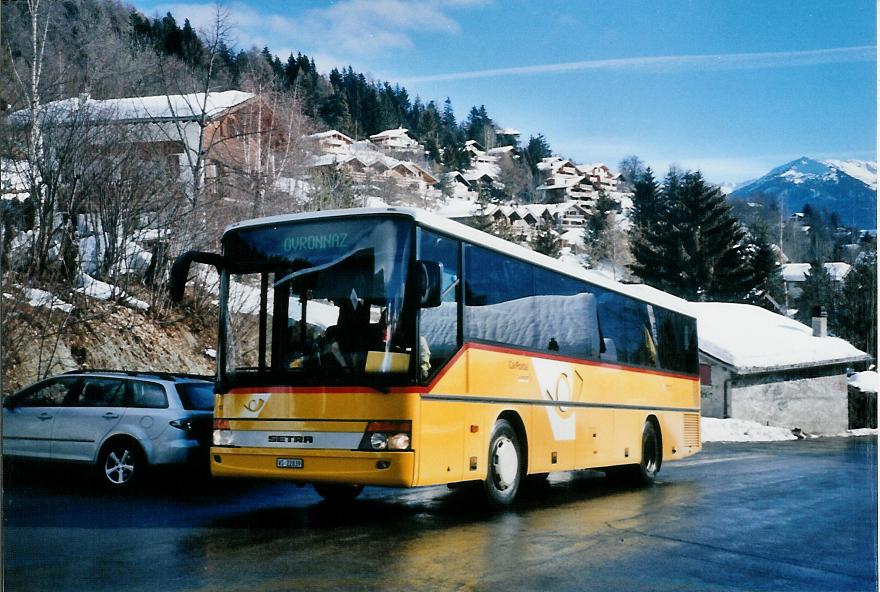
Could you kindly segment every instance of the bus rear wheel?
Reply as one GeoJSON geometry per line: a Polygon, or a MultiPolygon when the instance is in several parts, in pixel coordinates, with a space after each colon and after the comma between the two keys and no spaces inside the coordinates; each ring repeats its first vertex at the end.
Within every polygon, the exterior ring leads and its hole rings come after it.
{"type": "Polygon", "coordinates": [[[330,502],[341,502],[353,500],[363,491],[363,485],[340,484],[330,483],[314,483],[313,486],[316,492],[324,499],[330,502]]]}
{"type": "Polygon", "coordinates": [[[513,502],[522,480],[522,456],[518,437],[512,426],[508,421],[501,419],[496,422],[490,438],[487,473],[483,486],[487,501],[491,506],[500,508],[508,506],[513,502]]]}
{"type": "Polygon", "coordinates": [[[662,461],[662,449],[660,437],[658,429],[652,421],[647,421],[644,426],[642,437],[642,452],[640,464],[632,467],[631,479],[635,483],[641,485],[649,485],[654,482],[662,461]]]}

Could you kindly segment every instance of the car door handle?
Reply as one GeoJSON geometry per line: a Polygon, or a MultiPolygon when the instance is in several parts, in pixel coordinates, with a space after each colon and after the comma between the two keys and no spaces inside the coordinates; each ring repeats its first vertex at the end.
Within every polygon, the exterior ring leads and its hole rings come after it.
{"type": "Polygon", "coordinates": [[[115,419],[119,418],[119,415],[115,413],[111,412],[106,412],[102,417],[109,420],[111,419],[115,419]]]}
{"type": "Polygon", "coordinates": [[[49,420],[53,418],[52,414],[45,412],[43,412],[36,417],[42,421],[49,420]]]}

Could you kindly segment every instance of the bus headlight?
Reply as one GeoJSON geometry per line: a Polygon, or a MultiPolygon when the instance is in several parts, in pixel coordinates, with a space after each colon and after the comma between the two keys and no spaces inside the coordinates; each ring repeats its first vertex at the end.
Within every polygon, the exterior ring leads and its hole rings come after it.
{"type": "Polygon", "coordinates": [[[404,451],[410,449],[412,427],[410,421],[370,421],[358,449],[364,451],[376,451],[385,450],[404,451]]]}
{"type": "Polygon", "coordinates": [[[233,436],[231,430],[213,430],[213,446],[231,446],[233,442],[233,436]]]}
{"type": "Polygon", "coordinates": [[[385,433],[373,433],[370,438],[370,444],[373,450],[384,450],[388,445],[388,439],[385,433]]]}
{"type": "Polygon", "coordinates": [[[214,446],[233,446],[233,434],[230,428],[230,424],[229,420],[214,420],[214,427],[212,441],[214,446]]]}
{"type": "Polygon", "coordinates": [[[387,439],[387,445],[389,449],[394,450],[407,450],[410,445],[410,438],[408,434],[404,433],[399,433],[394,435],[387,439]]]}

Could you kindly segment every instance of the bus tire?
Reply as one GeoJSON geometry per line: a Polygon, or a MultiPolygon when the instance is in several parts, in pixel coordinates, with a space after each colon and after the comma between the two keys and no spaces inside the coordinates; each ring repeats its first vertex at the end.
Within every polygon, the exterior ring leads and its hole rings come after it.
{"type": "Polygon", "coordinates": [[[495,424],[491,435],[488,453],[487,474],[486,478],[483,482],[483,487],[486,498],[490,506],[498,508],[507,507],[513,502],[522,480],[523,468],[521,447],[516,432],[510,423],[503,419],[499,419],[495,424]]]}
{"type": "Polygon", "coordinates": [[[342,484],[334,483],[323,483],[317,482],[313,484],[314,489],[321,497],[329,502],[341,502],[350,501],[356,498],[363,490],[363,485],[342,484]]]}
{"type": "Polygon", "coordinates": [[[646,421],[643,429],[642,440],[642,451],[640,463],[634,468],[633,475],[635,482],[642,485],[648,485],[654,482],[662,461],[662,449],[659,431],[655,424],[651,421],[646,421]]]}

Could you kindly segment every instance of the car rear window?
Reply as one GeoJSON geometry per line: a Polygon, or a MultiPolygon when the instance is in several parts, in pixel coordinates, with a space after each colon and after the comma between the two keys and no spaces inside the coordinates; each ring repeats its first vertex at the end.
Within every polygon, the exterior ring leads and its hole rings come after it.
{"type": "Polygon", "coordinates": [[[214,404],[214,385],[211,383],[200,383],[193,382],[189,383],[178,383],[176,387],[181,398],[181,402],[185,409],[192,410],[213,410],[214,404]]]}

